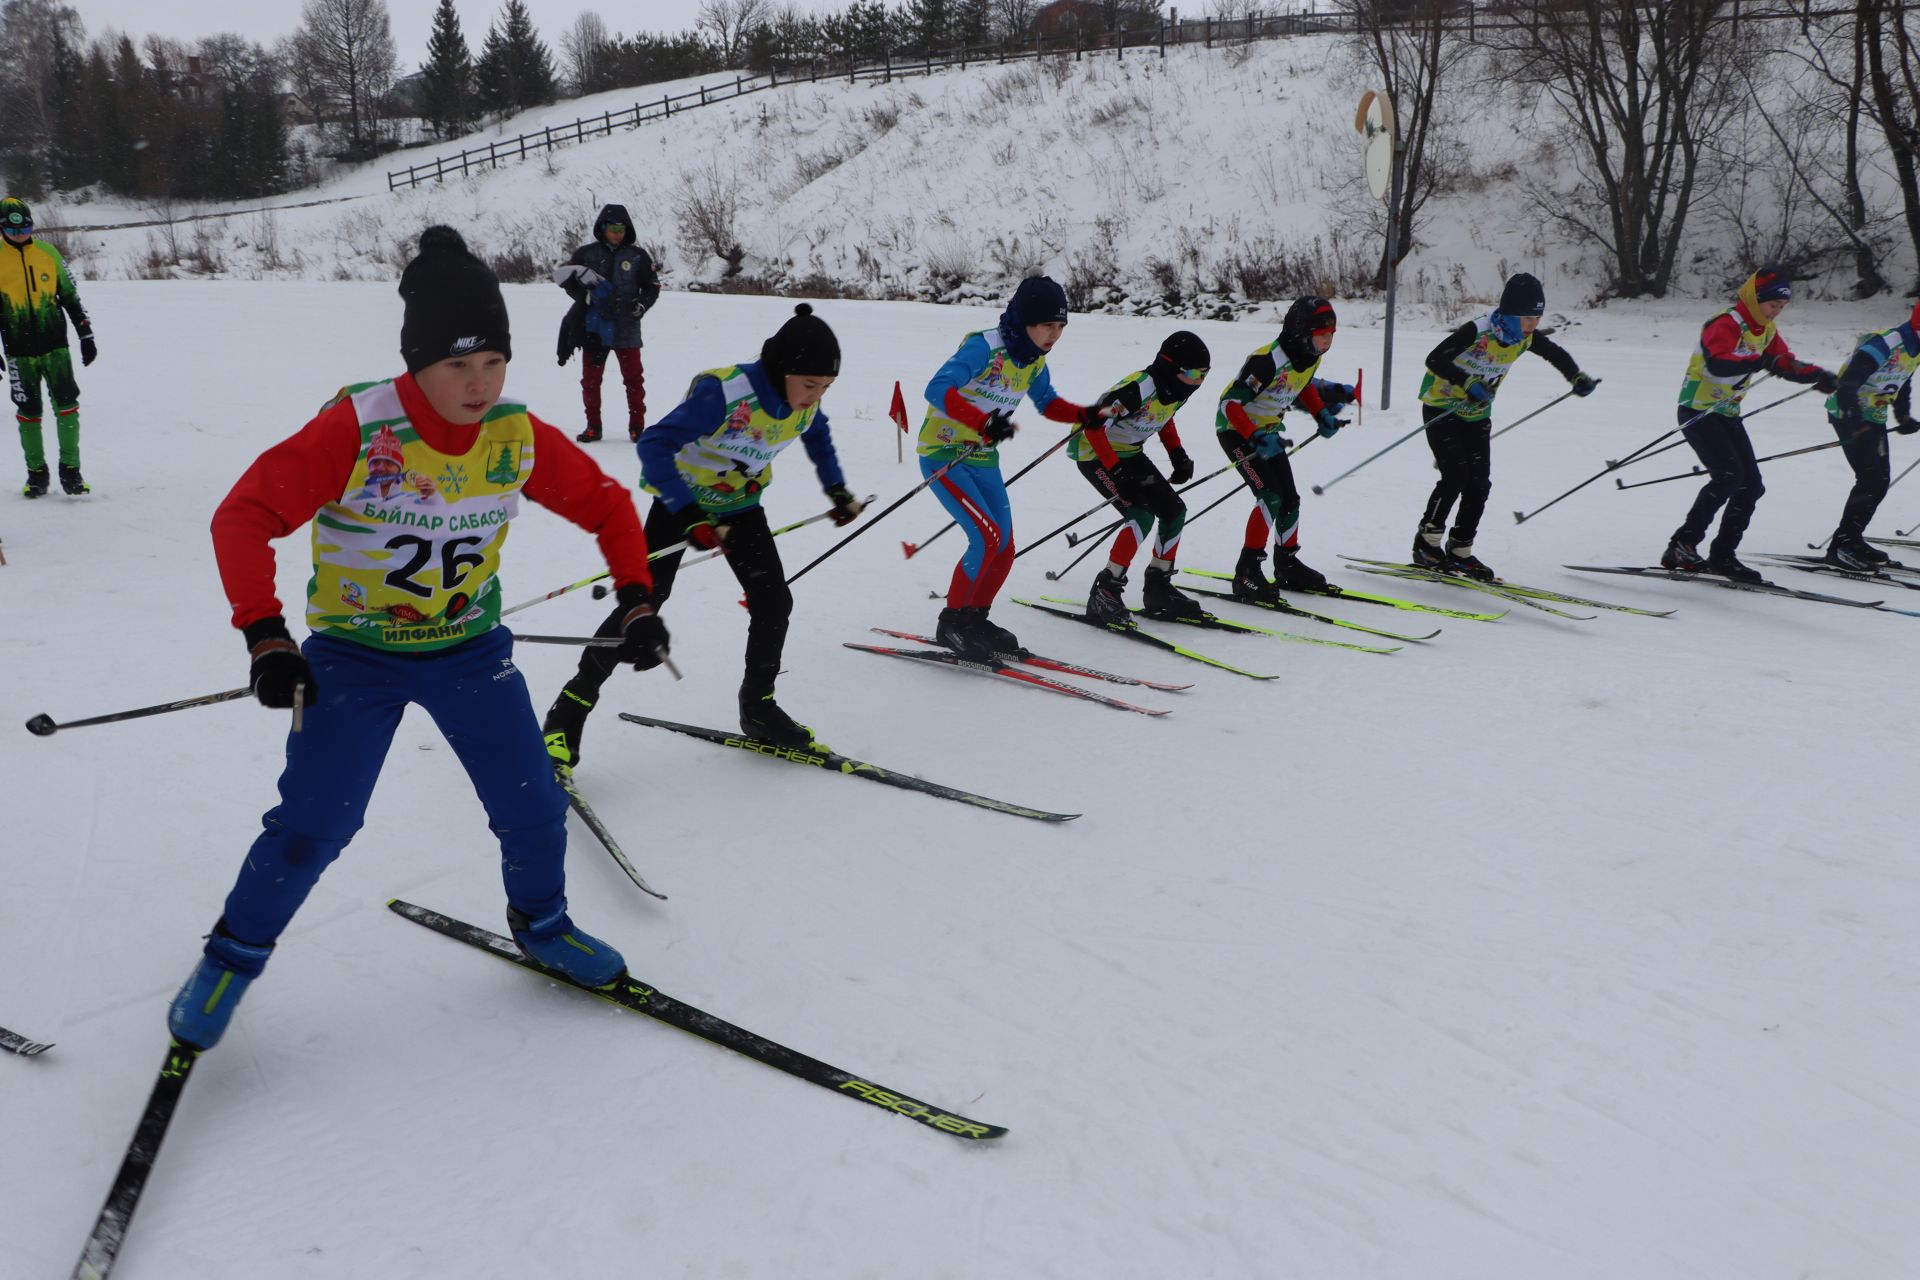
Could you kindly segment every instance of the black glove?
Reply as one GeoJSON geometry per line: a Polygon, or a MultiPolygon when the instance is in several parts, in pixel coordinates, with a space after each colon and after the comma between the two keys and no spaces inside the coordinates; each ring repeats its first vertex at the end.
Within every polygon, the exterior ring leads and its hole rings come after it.
{"type": "Polygon", "coordinates": [[[830,519],[834,525],[843,527],[857,518],[864,509],[864,504],[843,484],[829,488],[825,491],[832,504],[830,519]]]}
{"type": "Polygon", "coordinates": [[[97,358],[97,344],[92,332],[80,334],[80,343],[83,367],[90,366],[97,358]]]}
{"type": "Polygon", "coordinates": [[[1150,463],[1142,453],[1121,458],[1107,470],[1121,499],[1130,506],[1146,506],[1148,493],[1155,474],[1150,463]]]}
{"type": "Polygon", "coordinates": [[[1920,431],[1920,421],[1910,416],[1903,414],[1898,417],[1894,430],[1901,434],[1913,434],[1920,431]]]}
{"type": "Polygon", "coordinates": [[[312,706],[317,700],[317,690],[309,664],[293,641],[282,617],[277,615],[251,623],[243,631],[251,659],[250,686],[254,695],[263,706],[279,709],[293,708],[296,686],[304,684],[301,706],[312,706]]]}
{"type": "Polygon", "coordinates": [[[1818,393],[1831,395],[1836,392],[1838,387],[1838,378],[1833,372],[1818,369],[1811,383],[1818,393]]]}
{"type": "Polygon", "coordinates": [[[648,309],[646,303],[636,300],[632,305],[630,313],[631,317],[636,320],[642,318],[648,309]]]}
{"type": "Polygon", "coordinates": [[[1597,388],[1598,380],[1583,372],[1575,374],[1571,382],[1571,389],[1576,396],[1584,397],[1590,395],[1597,388]]]}
{"type": "Polygon", "coordinates": [[[1111,416],[1115,406],[1111,403],[1104,405],[1089,405],[1082,408],[1078,418],[1082,430],[1091,430],[1105,425],[1111,416]]]}
{"type": "Polygon", "coordinates": [[[1192,479],[1195,468],[1193,461],[1183,447],[1174,446],[1168,452],[1171,468],[1168,478],[1172,484],[1178,486],[1186,483],[1192,479]]]}
{"type": "Polygon", "coordinates": [[[669,653],[669,633],[654,609],[650,592],[638,584],[630,583],[619,587],[616,601],[627,610],[621,622],[623,641],[613,654],[617,661],[630,662],[640,671],[659,666],[669,653]]]}
{"type": "Polygon", "coordinates": [[[980,429],[980,435],[989,445],[996,445],[1012,438],[1016,433],[1018,428],[1011,415],[1004,410],[996,410],[989,414],[980,429]]]}

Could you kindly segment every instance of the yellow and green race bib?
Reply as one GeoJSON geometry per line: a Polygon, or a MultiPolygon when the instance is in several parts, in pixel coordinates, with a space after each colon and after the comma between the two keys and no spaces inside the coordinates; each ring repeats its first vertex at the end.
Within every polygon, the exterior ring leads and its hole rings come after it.
{"type": "Polygon", "coordinates": [[[431,652],[483,634],[497,624],[501,605],[497,576],[501,551],[523,486],[534,465],[533,425],[524,405],[502,400],[487,414],[470,449],[455,457],[426,446],[409,423],[392,381],[347,388],[360,426],[362,450],[342,496],[317,513],[312,523],[314,575],[308,586],[307,622],[311,631],[389,651],[431,652]]]}

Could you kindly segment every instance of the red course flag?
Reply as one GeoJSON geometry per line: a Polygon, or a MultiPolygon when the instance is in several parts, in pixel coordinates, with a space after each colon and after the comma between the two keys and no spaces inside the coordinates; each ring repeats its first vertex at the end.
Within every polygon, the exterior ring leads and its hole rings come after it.
{"type": "Polygon", "coordinates": [[[889,412],[889,416],[902,433],[907,433],[909,429],[907,412],[900,382],[896,380],[889,412]]]}

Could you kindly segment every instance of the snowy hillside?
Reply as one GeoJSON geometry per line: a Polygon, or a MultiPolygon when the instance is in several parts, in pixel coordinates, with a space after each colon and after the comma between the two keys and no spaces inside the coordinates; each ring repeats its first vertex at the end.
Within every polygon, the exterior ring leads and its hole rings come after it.
{"type": "MultiPolygon", "coordinates": [[[[1487,624],[1343,605],[1328,612],[1441,636],[1386,656],[1191,631],[1189,644],[1279,678],[1255,684],[1003,603],[994,615],[1039,650],[1197,687],[1138,698],[1174,712],[1159,721],[845,650],[872,626],[930,627],[957,542],[902,560],[944,517],[924,495],[800,583],[782,700],[840,751],[1002,798],[1086,815],[1055,828],[762,760],[617,721],[617,709],[725,725],[746,622],[725,571],[690,567],[666,612],[686,679],[620,674],[588,731],[581,782],[667,903],[642,898],[576,824],[570,864],[574,911],[662,990],[821,1058],[1012,1131],[993,1146],[965,1145],[519,973],[392,917],[394,894],[498,928],[497,854],[471,790],[429,720],[408,716],[361,835],[322,881],[221,1046],[198,1065],[121,1260],[117,1280],[589,1276],[1326,1280],[1906,1280],[1916,1273],[1916,885],[1905,763],[1920,745],[1911,708],[1918,618],[1563,572],[1563,562],[1644,563],[1662,547],[1693,486],[1594,487],[1523,527],[1509,520],[1671,426],[1680,355],[1710,308],[1672,303],[1578,314],[1559,336],[1604,386],[1499,440],[1482,556],[1511,578],[1678,613],[1568,621],[1523,608],[1487,624]]],[[[103,354],[83,378],[88,499],[0,500],[0,709],[70,719],[235,686],[246,672],[210,556],[207,517],[240,470],[344,382],[394,373],[398,303],[382,282],[90,283],[103,354]]],[[[107,1188],[164,1047],[164,1013],[273,794],[285,717],[240,703],[39,739],[0,734],[9,924],[0,934],[0,1025],[59,1046],[36,1060],[0,1055],[0,1274],[64,1276],[107,1188]]],[[[917,479],[883,414],[896,377],[911,399],[984,309],[828,301],[848,359],[827,403],[853,485],[890,502],[917,479]]],[[[1402,556],[1433,473],[1417,439],[1305,507],[1304,554],[1343,583],[1459,608],[1488,597],[1362,576],[1336,555],[1402,556]]],[[[689,296],[663,300],[646,351],[656,406],[699,369],[751,354],[787,311],[780,300],[689,296]]],[[[1847,479],[1830,451],[1774,465],[1748,547],[1794,551],[1830,531],[1847,479]]],[[[1052,363],[1062,392],[1083,397],[1147,362],[1165,321],[1076,317],[1052,363]]],[[[521,344],[508,391],[577,427],[575,373],[545,359],[558,294],[531,285],[507,290],[521,344]]],[[[1322,483],[1409,428],[1417,360],[1441,328],[1403,328],[1394,409],[1299,455],[1302,484],[1322,483]]],[[[507,597],[534,596],[597,567],[590,538],[530,512],[505,551],[507,597]]],[[[1899,309],[1796,305],[1783,323],[1799,354],[1828,363],[1899,309]]],[[[1056,458],[1012,490],[1018,528],[1035,535],[1093,503],[1084,480],[1056,458]]],[[[382,236],[434,215],[482,225],[522,214],[480,186],[397,203],[382,236]]],[[[1097,560],[1049,585],[1071,551],[1055,542],[1019,562],[1006,595],[1084,594],[1097,560]]],[[[1186,534],[1183,564],[1230,565],[1248,504],[1237,497],[1186,534]]],[[[1764,452],[1829,438],[1811,396],[1754,422],[1764,452]]],[[[1270,325],[1198,322],[1217,364],[1201,406],[1270,325]]],[[[1347,318],[1324,371],[1378,377],[1379,334],[1347,318]]],[[[1500,396],[1507,422],[1564,390],[1543,361],[1526,360],[1500,396]]],[[[767,497],[777,523],[823,505],[797,449],[767,497]]],[[[586,631],[602,614],[582,593],[516,618],[537,631],[586,631]]],[[[567,653],[523,645],[516,656],[543,701],[571,669],[567,653]]],[[[1918,481],[1893,490],[1876,530],[1920,522],[1918,481]]],[[[1337,640],[1355,634],[1222,604],[1230,617],[1337,640]]],[[[280,543],[282,594],[300,594],[305,535],[280,543]]],[[[587,147],[566,162],[609,167],[596,198],[642,180],[587,147]]],[[[1219,464],[1203,410],[1181,424],[1203,470],[1219,464]]],[[[831,544],[817,525],[781,540],[790,567],[831,544]]],[[[1030,413],[1009,468],[1055,437],[1030,413]]],[[[1907,607],[1920,593],[1804,583],[1907,607]]],[[[631,481],[631,448],[608,442],[595,456],[631,481]]],[[[324,212],[287,237],[329,246],[324,212]]],[[[1634,473],[1685,470],[1684,449],[1634,473]]],[[[547,183],[534,165],[494,181],[547,183]]]]}
{"type": "MultiPolygon", "coordinates": [[[[360,169],[298,199],[354,197],[346,202],[224,220],[73,236],[83,278],[209,273],[243,278],[384,279],[393,276],[419,228],[438,219],[460,225],[484,253],[543,267],[583,238],[601,202],[625,202],[677,288],[715,282],[726,268],[716,252],[738,242],[750,287],[949,301],[998,299],[1023,274],[1046,269],[1091,308],[1212,315],[1259,297],[1317,290],[1342,298],[1367,290],[1383,234],[1379,204],[1367,196],[1351,111],[1370,78],[1338,36],[1306,36],[1227,51],[1197,48],[955,71],[888,84],[785,86],[441,185],[386,194],[385,169],[422,158],[410,154],[360,169]],[[682,233],[702,220],[714,230],[704,246],[682,233]]],[[[1452,143],[1402,278],[1402,305],[1440,324],[1473,299],[1491,299],[1510,270],[1532,269],[1558,304],[1584,301],[1606,277],[1604,262],[1537,219],[1524,190],[1529,180],[1556,180],[1563,167],[1539,120],[1504,103],[1470,57],[1457,72],[1443,126],[1452,143]]],[[[520,115],[491,132],[434,149],[446,153],[692,87],[694,82],[600,95],[520,115]]],[[[1745,270],[1702,210],[1680,288],[1717,296],[1727,279],[1745,270]]],[[[48,226],[151,218],[152,211],[101,201],[44,213],[48,226]]]]}

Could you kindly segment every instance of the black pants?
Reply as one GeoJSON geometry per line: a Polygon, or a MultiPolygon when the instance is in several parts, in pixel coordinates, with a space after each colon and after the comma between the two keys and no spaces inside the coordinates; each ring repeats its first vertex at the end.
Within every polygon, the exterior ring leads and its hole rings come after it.
{"type": "Polygon", "coordinates": [[[1890,485],[1890,466],[1886,428],[1871,424],[1855,431],[1830,418],[1830,423],[1840,440],[1842,449],[1854,473],[1855,481],[1845,503],[1834,538],[1862,538],[1890,485]]]}
{"type": "Polygon", "coordinates": [[[1097,459],[1077,463],[1082,475],[1124,517],[1124,524],[1116,538],[1108,559],[1124,565],[1131,563],[1138,546],[1144,543],[1156,520],[1160,526],[1154,554],[1171,558],[1185,521],[1186,506],[1170,482],[1148,460],[1137,456],[1122,461],[1123,474],[1128,483],[1128,494],[1123,496],[1120,483],[1097,459]]]}
{"type": "Polygon", "coordinates": [[[1701,416],[1698,410],[1680,405],[1677,418],[1683,425],[1699,417],[1695,425],[1685,426],[1682,433],[1712,477],[1701,490],[1674,538],[1692,546],[1703,541],[1716,512],[1724,505],[1719,532],[1709,548],[1709,555],[1731,556],[1736,551],[1765,488],[1750,439],[1741,419],[1712,413],[1701,416]]]}
{"type": "Polygon", "coordinates": [[[1268,532],[1277,547],[1297,546],[1301,500],[1286,448],[1272,458],[1261,458],[1250,441],[1231,430],[1221,430],[1215,435],[1225,454],[1258,502],[1256,511],[1250,514],[1244,546],[1255,550],[1264,547],[1268,532]]]}
{"type": "MultiPolygon", "coordinates": [[[[744,591],[750,618],[746,648],[743,688],[757,693],[771,691],[778,674],[793,601],[763,507],[757,507],[719,520],[726,530],[726,560],[744,591]]],[[[672,513],[656,498],[647,515],[645,531],[649,547],[663,547],[684,541],[690,523],[701,515],[697,503],[672,513]]],[[[617,664],[608,648],[586,648],[569,688],[591,703],[617,664]]],[[[671,594],[683,552],[675,552],[652,562],[655,607],[663,606],[671,594]]],[[[594,634],[598,636],[621,636],[625,608],[617,606],[594,634]]]]}
{"type": "Polygon", "coordinates": [[[1450,542],[1464,546],[1473,544],[1491,490],[1490,467],[1491,418],[1477,422],[1463,421],[1447,409],[1423,404],[1422,417],[1428,425],[1425,434],[1440,475],[1421,519],[1424,526],[1435,527],[1444,525],[1457,500],[1459,506],[1449,537],[1450,542]],[[1434,423],[1444,415],[1445,422],[1434,423]]]}

